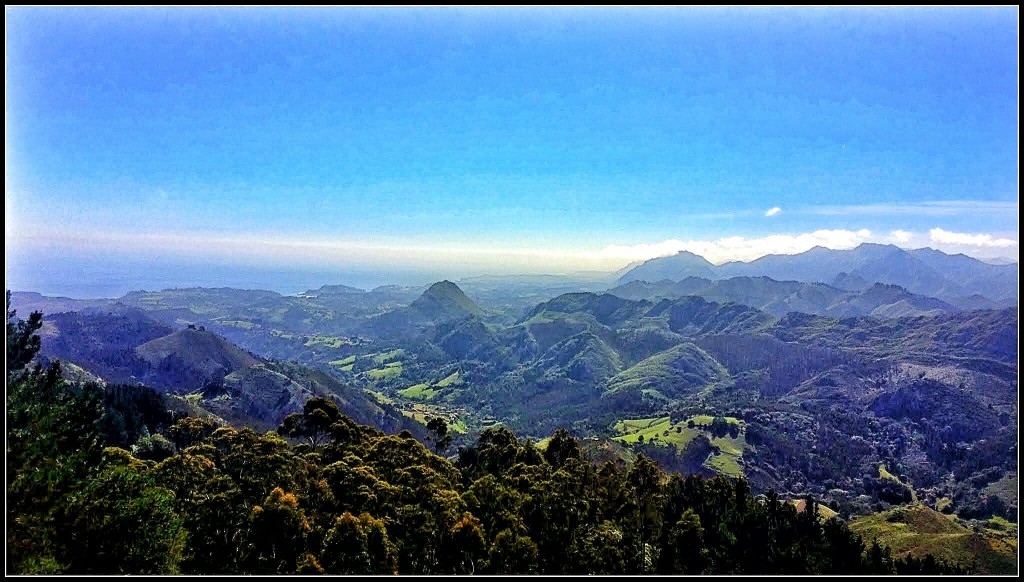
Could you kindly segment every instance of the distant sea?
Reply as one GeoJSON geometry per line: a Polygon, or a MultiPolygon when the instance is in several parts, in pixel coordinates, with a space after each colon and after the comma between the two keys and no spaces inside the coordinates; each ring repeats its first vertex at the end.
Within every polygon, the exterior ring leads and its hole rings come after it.
{"type": "Polygon", "coordinates": [[[202,264],[167,264],[161,261],[134,260],[96,261],[85,262],[54,259],[24,264],[8,264],[5,273],[5,288],[14,291],[34,291],[44,295],[77,298],[116,298],[137,290],[156,291],[171,288],[204,287],[224,287],[269,290],[285,294],[296,294],[328,284],[341,284],[368,290],[381,285],[425,285],[446,278],[452,278],[452,274],[401,271],[385,268],[378,270],[361,269],[309,270],[261,266],[202,264]]]}

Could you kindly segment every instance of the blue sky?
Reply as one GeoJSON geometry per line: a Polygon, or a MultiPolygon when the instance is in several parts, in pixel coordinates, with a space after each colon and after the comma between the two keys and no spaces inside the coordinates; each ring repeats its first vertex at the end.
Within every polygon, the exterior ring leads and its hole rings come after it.
{"type": "Polygon", "coordinates": [[[47,259],[50,280],[93,271],[128,281],[144,270],[187,264],[181,284],[205,284],[216,269],[318,273],[414,273],[550,272],[619,268],[627,262],[688,248],[719,262],[823,244],[840,248],[866,241],[933,247],[985,257],[1018,255],[1017,9],[472,9],[7,9],[6,185],[8,286],[44,285],[29,267],[47,259]]]}

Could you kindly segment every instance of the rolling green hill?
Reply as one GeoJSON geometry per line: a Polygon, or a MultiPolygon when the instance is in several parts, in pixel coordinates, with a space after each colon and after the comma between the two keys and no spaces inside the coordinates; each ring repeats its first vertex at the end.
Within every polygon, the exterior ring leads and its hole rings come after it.
{"type": "Polygon", "coordinates": [[[690,397],[718,383],[728,381],[729,373],[725,368],[703,350],[691,343],[684,343],[646,359],[610,378],[607,382],[603,398],[614,401],[616,409],[626,412],[655,409],[668,403],[690,397]]]}
{"type": "Polygon", "coordinates": [[[955,518],[939,513],[921,504],[913,504],[858,518],[850,522],[850,529],[870,541],[876,541],[892,550],[894,557],[912,556],[919,558],[929,554],[948,563],[964,567],[969,571],[988,574],[1008,574],[1017,572],[1017,560],[1016,549],[997,537],[975,531],[957,522],[955,518]]]}

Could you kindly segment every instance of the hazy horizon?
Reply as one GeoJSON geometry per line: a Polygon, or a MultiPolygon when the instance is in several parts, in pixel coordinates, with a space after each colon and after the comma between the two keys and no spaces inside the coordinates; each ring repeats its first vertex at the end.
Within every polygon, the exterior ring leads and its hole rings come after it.
{"type": "Polygon", "coordinates": [[[564,274],[585,271],[613,272],[633,262],[690,250],[715,263],[802,252],[816,246],[845,250],[866,242],[935,249],[985,259],[1019,257],[1017,11],[1012,8],[665,9],[73,8],[7,8],[5,243],[7,288],[76,297],[119,296],[128,290],[199,286],[241,286],[293,293],[324,284],[417,284],[489,274],[564,274]]]}
{"type": "MultiPolygon", "coordinates": [[[[273,291],[287,295],[294,295],[326,285],[345,285],[365,290],[387,285],[424,286],[446,279],[458,282],[479,277],[526,277],[544,275],[596,281],[604,275],[610,286],[615,282],[614,275],[623,270],[534,273],[527,272],[411,271],[312,270],[222,265],[212,268],[208,265],[182,264],[159,264],[129,265],[120,262],[110,265],[96,264],[69,266],[70,279],[55,280],[47,276],[51,273],[28,270],[13,277],[8,272],[8,279],[25,281],[23,288],[8,287],[11,291],[36,292],[48,296],[59,296],[77,299],[119,298],[132,291],[157,291],[174,288],[217,287],[273,291]]],[[[1016,259],[1007,256],[983,261],[992,264],[1018,263],[1016,259]]],[[[909,247],[899,247],[905,250],[916,250],[909,247]]]]}

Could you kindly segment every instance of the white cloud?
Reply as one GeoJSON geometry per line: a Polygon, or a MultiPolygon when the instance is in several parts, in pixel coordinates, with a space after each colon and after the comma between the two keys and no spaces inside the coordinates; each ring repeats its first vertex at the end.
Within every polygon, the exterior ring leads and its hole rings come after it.
{"type": "Polygon", "coordinates": [[[624,259],[634,261],[672,255],[680,251],[688,251],[702,256],[711,262],[717,264],[736,260],[749,261],[770,254],[794,254],[806,251],[816,246],[837,249],[851,249],[864,242],[873,242],[871,230],[862,229],[857,231],[843,230],[820,230],[809,233],[797,234],[779,234],[756,238],[748,238],[740,236],[728,237],[712,240],[691,240],[685,241],[674,239],[652,244],[622,245],[609,245],[596,254],[602,257],[624,259]]]}
{"type": "Polygon", "coordinates": [[[930,230],[930,240],[935,243],[976,247],[986,247],[1003,248],[1014,247],[1018,245],[1018,241],[1007,238],[996,238],[989,234],[981,233],[977,234],[961,233],[944,230],[940,228],[934,228],[930,230]]]}
{"type": "Polygon", "coordinates": [[[595,254],[600,257],[620,259],[624,259],[632,261],[673,255],[680,251],[685,250],[690,243],[676,239],[672,239],[652,244],[642,243],[631,245],[609,245],[595,254]]]}
{"type": "Polygon", "coordinates": [[[951,232],[938,228],[932,228],[929,234],[897,229],[885,234],[875,234],[867,229],[853,230],[823,230],[799,234],[778,234],[755,238],[738,236],[709,240],[683,240],[673,239],[651,244],[621,245],[610,245],[595,254],[603,258],[636,261],[672,255],[680,251],[688,251],[702,256],[716,264],[732,261],[750,261],[769,254],[797,254],[818,246],[834,249],[851,249],[863,243],[895,244],[908,249],[931,247],[949,253],[963,252],[979,258],[1001,256],[1015,257],[1018,242],[1008,238],[1001,238],[988,234],[971,234],[951,232]]]}
{"type": "Polygon", "coordinates": [[[782,212],[782,208],[775,206],[777,207],[772,207],[772,208],[765,212],[764,216],[767,217],[771,217],[776,215],[782,212]]]}
{"type": "Polygon", "coordinates": [[[216,262],[244,265],[286,265],[290,267],[333,268],[431,269],[461,274],[510,273],[563,273],[584,270],[615,270],[633,261],[640,261],[687,251],[697,254],[716,264],[732,261],[750,261],[769,254],[797,254],[818,246],[834,249],[851,249],[865,242],[895,244],[905,248],[933,247],[948,253],[962,252],[977,257],[1016,257],[1017,241],[1006,237],[1008,233],[978,234],[956,233],[933,227],[929,233],[898,230],[876,234],[869,230],[823,230],[792,234],[774,234],[753,238],[734,236],[711,239],[670,239],[655,243],[613,244],[598,249],[576,246],[482,243],[477,245],[452,241],[373,238],[341,239],[279,234],[232,236],[209,232],[184,234],[81,231],[30,228],[4,234],[8,248],[45,249],[67,253],[137,256],[146,256],[155,261],[171,258],[188,258],[197,264],[216,262]]]}
{"type": "Polygon", "coordinates": [[[914,237],[914,233],[908,231],[902,230],[893,230],[890,234],[890,240],[895,243],[908,243],[914,237]]]}

